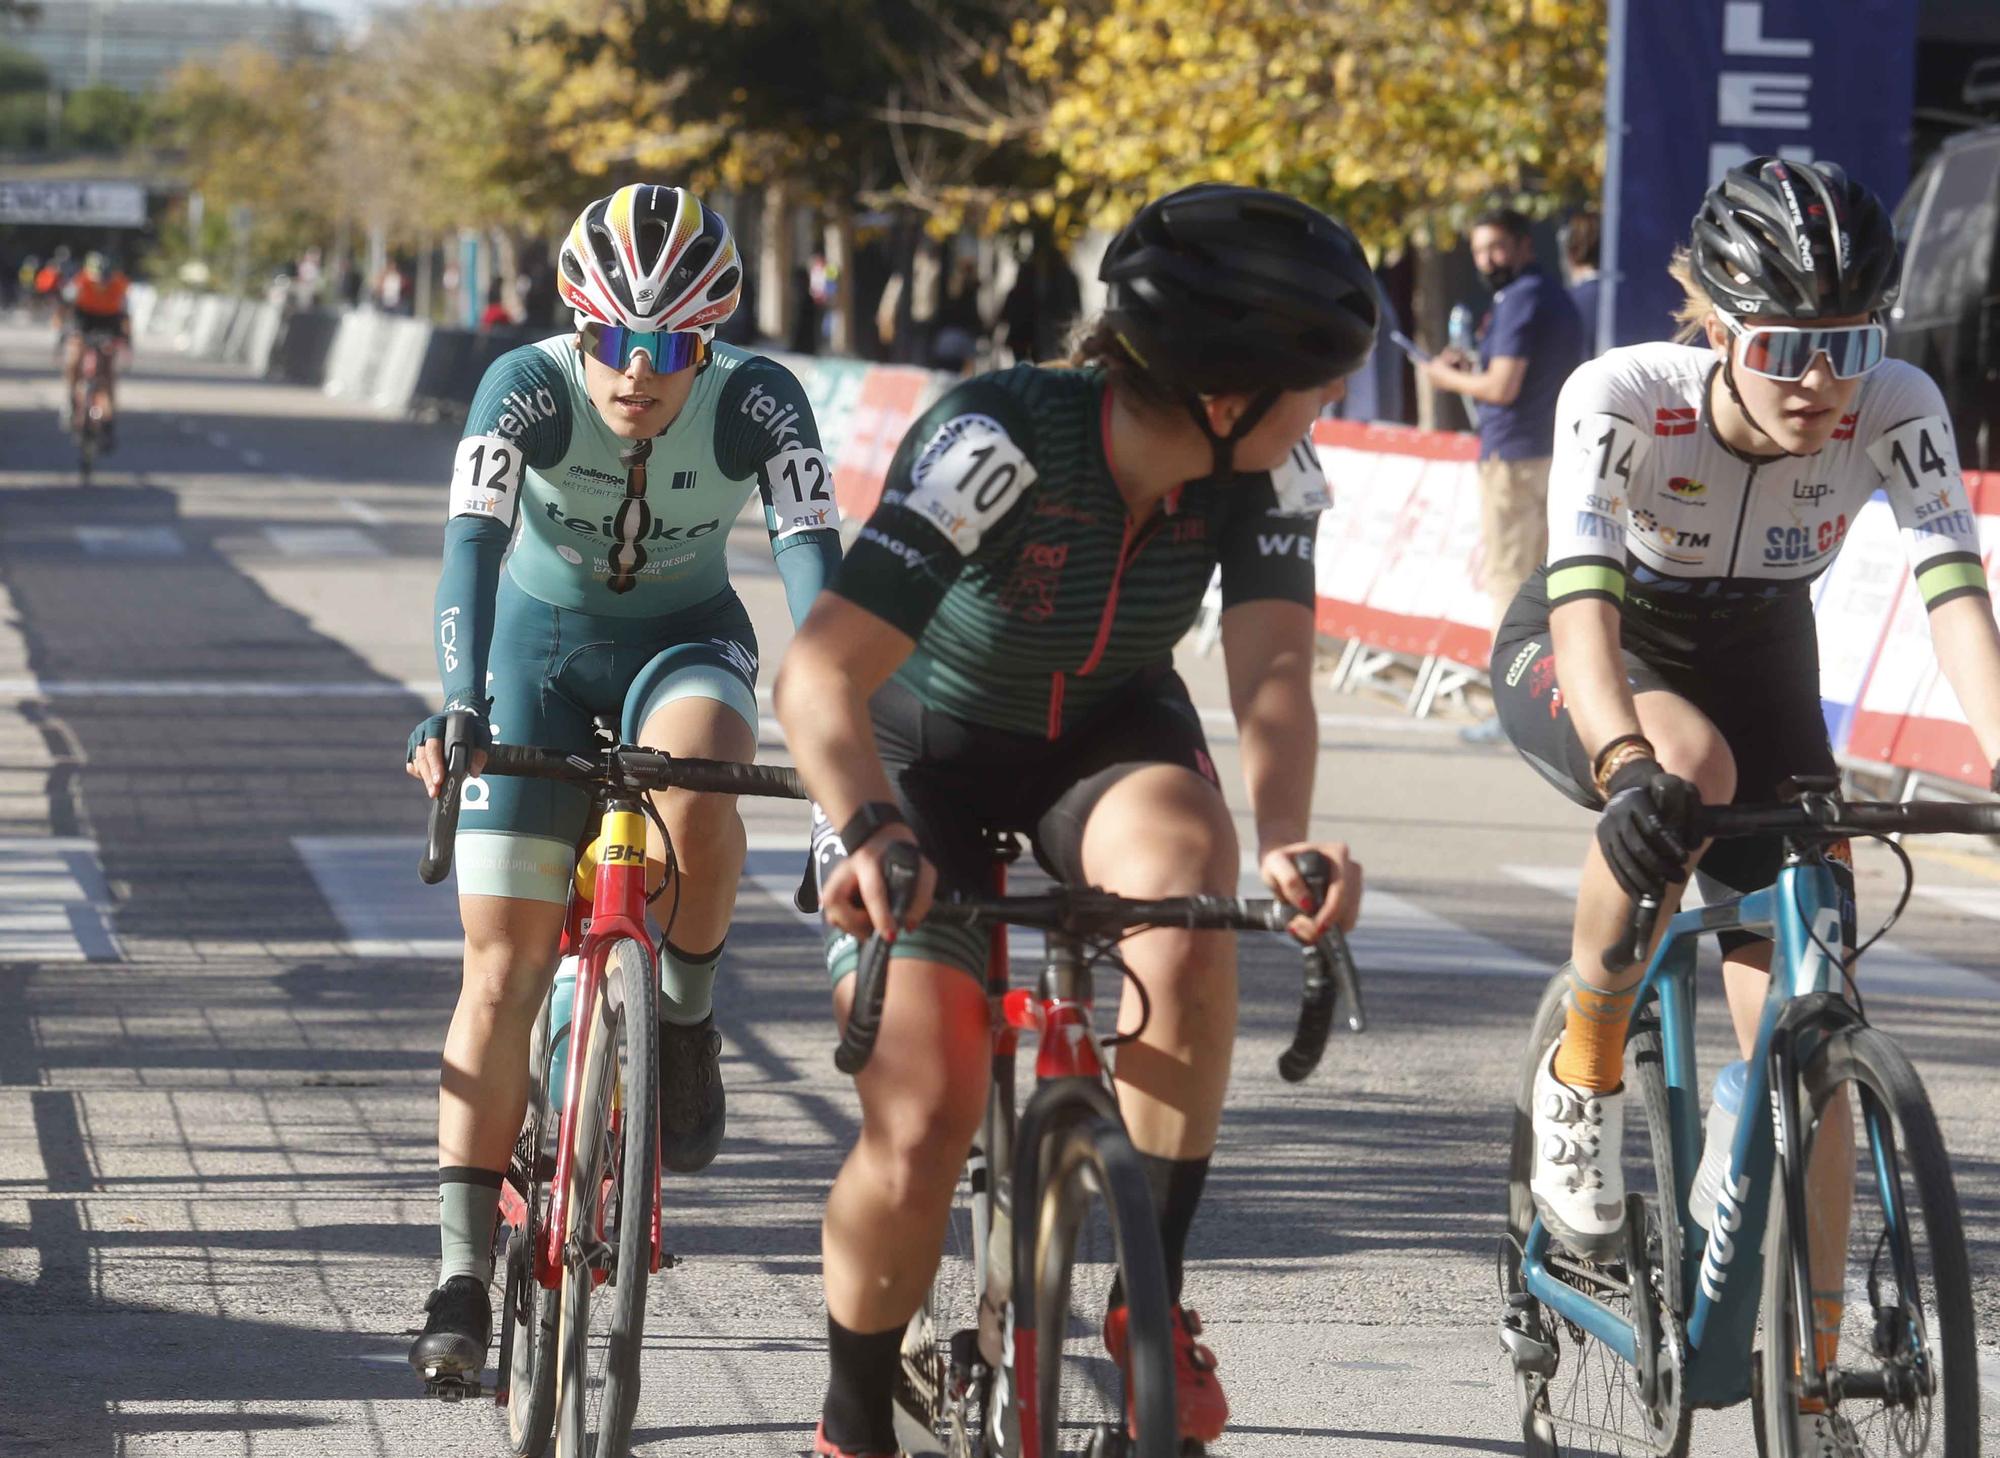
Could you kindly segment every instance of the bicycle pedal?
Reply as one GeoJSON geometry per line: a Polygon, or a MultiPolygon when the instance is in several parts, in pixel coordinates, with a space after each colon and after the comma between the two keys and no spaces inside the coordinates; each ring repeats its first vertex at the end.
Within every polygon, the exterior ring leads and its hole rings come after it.
{"type": "Polygon", "coordinates": [[[477,1375],[439,1373],[434,1371],[425,1375],[424,1383],[426,1395],[435,1397],[446,1403],[456,1403],[468,1397],[476,1399],[483,1395],[483,1388],[477,1375]]]}
{"type": "Polygon", "coordinates": [[[1548,1377],[1554,1373],[1557,1363],[1557,1353],[1553,1347],[1528,1329],[1527,1297],[1510,1303],[1511,1308],[1502,1319],[1500,1333],[1502,1344],[1517,1371],[1526,1374],[1548,1377]]]}

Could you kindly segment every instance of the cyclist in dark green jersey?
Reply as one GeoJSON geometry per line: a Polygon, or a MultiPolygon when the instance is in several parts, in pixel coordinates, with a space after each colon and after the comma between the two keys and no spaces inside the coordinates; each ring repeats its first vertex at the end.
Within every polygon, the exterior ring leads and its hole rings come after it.
{"type": "MultiPolygon", "coordinates": [[[[1318,729],[1311,693],[1314,526],[1326,489],[1307,432],[1373,343],[1378,296],[1363,252],[1340,225],[1293,199],[1256,189],[1203,185],[1146,205],[1105,255],[1108,309],[1079,345],[1080,368],[1019,367],[957,385],[914,426],[892,462],[882,500],[795,641],[777,685],[778,711],[799,767],[838,836],[821,868],[837,1013],[846,1015],[857,935],[893,931],[879,861],[894,842],[915,842],[926,859],[872,1062],[858,1078],[863,1130],[832,1191],[823,1229],[831,1372],[816,1451],[851,1458],[895,1452],[891,1405],[901,1332],[930,1283],[957,1174],[982,1113],[989,1069],[983,942],[921,925],[934,891],[983,888],[987,829],[1023,832],[1051,874],[1137,896],[1234,892],[1239,872],[1238,835],[1173,655],[1219,563],[1225,603],[1222,636],[1264,879],[1296,906],[1310,900],[1290,856],[1315,846],[1338,868],[1334,892],[1293,925],[1302,937],[1355,919],[1360,867],[1308,828],[1318,729]]],[[[1149,1169],[1174,1291],[1182,1431],[1212,1441],[1228,1413],[1197,1319],[1178,1306],[1185,1244],[1216,1138],[1236,1020],[1235,953],[1230,936],[1154,930],[1125,943],[1127,962],[1151,997],[1145,1034],[1118,1057],[1120,1104],[1149,1169]]],[[[1122,1356],[1123,1309],[1107,1313],[1107,1346],[1122,1356]]]]}
{"type": "MultiPolygon", "coordinates": [[[[577,330],[510,351],[486,371],[457,451],[433,628],[446,709],[471,712],[476,776],[490,740],[589,751],[597,718],[614,723],[621,739],[684,755],[747,761],[755,757],[757,641],[730,581],[725,547],[739,512],[756,492],[793,620],[802,619],[839,558],[832,484],[811,410],[796,379],[778,362],[711,341],[740,301],[742,266],[724,220],[683,188],[631,185],[591,204],[576,221],[558,259],[559,292],[575,313],[577,330]]],[[[556,782],[497,777],[467,783],[455,855],[466,950],[462,988],[446,1043],[439,1126],[439,1211],[443,1265],[410,1361],[429,1379],[478,1375],[490,1336],[491,1233],[502,1180],[526,1108],[529,1036],[552,975],[589,795],[556,782]]],[[[731,797],[672,792],[654,797],[674,847],[672,871],[654,831],[652,880],[675,877],[658,904],[673,908],[661,932],[661,1157],[668,1170],[698,1171],[718,1152],[726,1117],[710,997],[745,857],[745,833],[731,797]]],[[[439,714],[410,736],[410,770],[435,796],[444,774],[439,714]]]]}

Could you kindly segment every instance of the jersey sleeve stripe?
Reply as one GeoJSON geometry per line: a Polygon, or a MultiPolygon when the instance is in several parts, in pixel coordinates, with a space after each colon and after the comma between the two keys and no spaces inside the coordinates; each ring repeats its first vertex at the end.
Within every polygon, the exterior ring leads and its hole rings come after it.
{"type": "Polygon", "coordinates": [[[1936,558],[1920,566],[1915,574],[1918,588],[1927,609],[1934,609],[1945,601],[1973,593],[1986,594],[1988,590],[1985,570],[1979,559],[1971,554],[1953,553],[1936,558]]]}
{"type": "Polygon", "coordinates": [[[1551,566],[1547,574],[1547,596],[1552,607],[1563,602],[1586,598],[1596,598],[1622,604],[1626,590],[1626,575],[1623,565],[1610,559],[1571,559],[1551,566]]]}

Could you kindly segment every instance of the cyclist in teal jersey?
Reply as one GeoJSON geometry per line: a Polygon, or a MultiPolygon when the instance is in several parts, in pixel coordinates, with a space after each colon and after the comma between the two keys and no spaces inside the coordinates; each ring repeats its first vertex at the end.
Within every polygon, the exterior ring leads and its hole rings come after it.
{"type": "MultiPolygon", "coordinates": [[[[756,750],[757,640],[727,573],[730,526],[755,490],[793,620],[802,621],[839,558],[834,488],[812,412],[796,379],[775,361],[712,341],[741,298],[741,262],[724,220],[683,188],[629,185],[587,207],[560,250],[557,288],[574,311],[578,331],[513,350],[487,369],[457,451],[434,627],[446,709],[472,712],[475,775],[492,740],[588,751],[597,718],[616,724],[620,738],[682,755],[749,761],[756,750]]],[[[467,783],[455,855],[466,950],[462,988],[445,1047],[439,1123],[441,1274],[410,1361],[422,1372],[479,1373],[490,1336],[490,1239],[502,1178],[526,1109],[529,1034],[552,976],[588,795],[555,782],[499,777],[467,783]]],[[[671,839],[671,863],[654,830],[653,878],[674,877],[657,904],[674,909],[661,938],[662,1159],[682,1173],[705,1167],[722,1141],[725,1114],[710,996],[745,856],[745,834],[730,797],[665,792],[655,800],[671,839]]],[[[442,714],[428,717],[411,736],[410,769],[434,797],[443,778],[442,714]]]]}
{"type": "MultiPolygon", "coordinates": [[[[902,1330],[931,1282],[958,1173],[983,1111],[989,1072],[984,939],[921,925],[934,890],[984,889],[987,831],[1024,832],[1052,875],[1140,897],[1234,892],[1240,871],[1237,831],[1173,656],[1219,564],[1224,598],[1222,637],[1264,878],[1297,907],[1311,899],[1290,857],[1316,847],[1336,866],[1335,891],[1292,925],[1304,937],[1355,920],[1360,868],[1309,825],[1318,733],[1310,682],[1314,645],[1312,542],[1326,486],[1306,432],[1373,344],[1378,296],[1365,256],[1343,227],[1301,202],[1258,189],[1202,185],[1147,204],[1106,254],[1107,314],[1079,345],[1083,369],[1017,367],[955,386],[909,432],[891,465],[882,501],[796,640],[775,690],[790,746],[831,827],[819,839],[838,1015],[851,1000],[857,936],[893,933],[880,859],[896,841],[918,844],[925,859],[909,930],[896,939],[879,1043],[857,1082],[863,1129],[831,1192],[823,1232],[831,1371],[815,1451],[844,1458],[894,1453],[893,1396],[902,1330]]],[[[1200,1443],[1221,1433],[1228,1409],[1196,1317],[1179,1304],[1186,1241],[1215,1145],[1236,1022],[1235,946],[1230,936],[1158,930],[1124,943],[1126,960],[1151,1002],[1143,1035],[1117,1058],[1120,1105],[1147,1166],[1168,1264],[1182,1433],[1200,1443]]],[[[1126,1312],[1115,1296],[1104,1327],[1108,1350],[1122,1361],[1126,1312]]],[[[1121,1023],[1140,1022],[1140,999],[1128,989],[1121,1023]]]]}

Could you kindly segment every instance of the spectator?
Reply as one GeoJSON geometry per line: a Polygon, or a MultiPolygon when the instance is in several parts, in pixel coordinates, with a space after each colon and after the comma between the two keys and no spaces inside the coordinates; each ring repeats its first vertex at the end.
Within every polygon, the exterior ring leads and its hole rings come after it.
{"type": "Polygon", "coordinates": [[[358,262],[350,258],[342,271],[338,291],[340,301],[349,310],[357,308],[361,301],[364,290],[363,272],[358,262]]]}
{"type": "Polygon", "coordinates": [[[546,254],[540,254],[528,266],[522,295],[526,323],[537,329],[550,327],[556,324],[558,296],[555,271],[546,254]]]}
{"type": "Polygon", "coordinates": [[[1080,290],[1071,267],[1048,233],[1037,231],[1014,284],[1001,308],[1000,326],[1005,330],[1005,342],[1018,364],[1059,358],[1065,351],[1069,332],[1074,325],[1081,307],[1080,290]]]}
{"type": "Polygon", "coordinates": [[[814,291],[811,266],[796,263],[791,270],[790,287],[791,320],[787,348],[795,354],[813,355],[818,352],[820,307],[814,291]]]}
{"type": "Polygon", "coordinates": [[[1561,234],[1567,269],[1569,295],[1581,319],[1584,357],[1591,358],[1598,354],[1600,217],[1594,210],[1576,210],[1564,223],[1561,234]]]}
{"type": "MultiPolygon", "coordinates": [[[[1582,326],[1575,305],[1555,280],[1537,266],[1527,218],[1513,209],[1496,209],[1474,222],[1470,241],[1474,264],[1493,296],[1492,307],[1476,333],[1477,365],[1457,348],[1445,350],[1424,367],[1434,386],[1480,402],[1478,473],[1482,497],[1483,590],[1491,601],[1496,628],[1524,579],[1542,561],[1547,549],[1546,505],[1557,396],[1566,378],[1585,358],[1582,326]]],[[[1464,732],[1470,742],[1504,742],[1497,718],[1491,717],[1464,732]]]]}
{"type": "Polygon", "coordinates": [[[979,280],[977,259],[964,257],[957,264],[936,316],[936,330],[932,337],[929,362],[931,368],[958,374],[966,373],[976,360],[980,340],[986,331],[978,300],[979,280]]]}
{"type": "Polygon", "coordinates": [[[486,334],[496,328],[512,326],[516,321],[505,300],[505,293],[502,281],[496,278],[490,282],[487,292],[486,305],[478,320],[477,328],[479,333],[486,334]]]}

